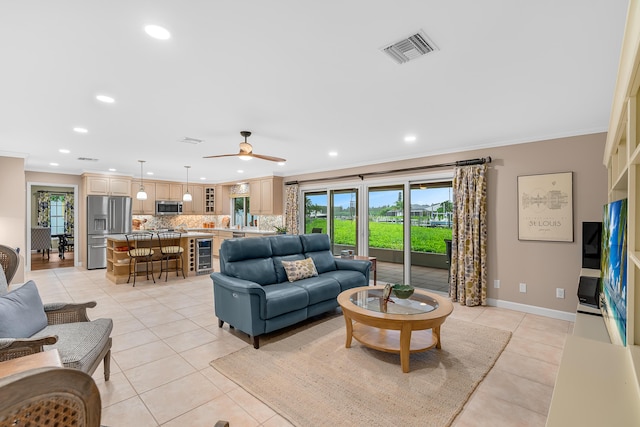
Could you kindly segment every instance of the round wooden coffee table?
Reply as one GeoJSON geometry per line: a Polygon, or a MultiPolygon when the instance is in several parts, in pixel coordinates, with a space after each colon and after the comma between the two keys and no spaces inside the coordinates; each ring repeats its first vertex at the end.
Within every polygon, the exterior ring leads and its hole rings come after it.
{"type": "Polygon", "coordinates": [[[440,327],[453,310],[453,305],[448,298],[416,288],[414,293],[409,299],[399,299],[393,296],[387,304],[382,303],[383,286],[366,286],[346,290],[339,294],[338,302],[342,309],[346,324],[346,348],[350,348],[353,337],[367,347],[382,351],[400,354],[402,372],[409,372],[410,354],[425,351],[435,347],[441,349],[440,327]]]}

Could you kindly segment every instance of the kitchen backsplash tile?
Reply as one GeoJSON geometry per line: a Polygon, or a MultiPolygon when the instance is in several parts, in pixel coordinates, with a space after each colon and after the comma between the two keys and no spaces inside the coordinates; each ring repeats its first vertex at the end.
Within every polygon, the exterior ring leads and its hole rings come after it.
{"type": "MultiPolygon", "coordinates": [[[[226,215],[167,215],[163,216],[143,215],[133,215],[132,219],[138,220],[141,224],[140,229],[149,230],[175,228],[182,226],[189,228],[205,228],[204,223],[214,222],[217,228],[221,226],[222,220],[226,215]]],[[[281,226],[283,223],[283,216],[279,215],[264,215],[258,217],[258,230],[263,231],[274,231],[274,226],[281,226]]]]}

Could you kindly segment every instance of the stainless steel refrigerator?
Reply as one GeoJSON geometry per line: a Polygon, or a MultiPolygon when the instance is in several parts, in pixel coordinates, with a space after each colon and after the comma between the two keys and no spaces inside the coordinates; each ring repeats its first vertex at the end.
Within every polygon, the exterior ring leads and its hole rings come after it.
{"type": "Polygon", "coordinates": [[[132,200],[130,197],[118,196],[87,196],[87,269],[93,269],[106,268],[106,245],[107,235],[127,233],[131,232],[132,222],[132,200]]]}

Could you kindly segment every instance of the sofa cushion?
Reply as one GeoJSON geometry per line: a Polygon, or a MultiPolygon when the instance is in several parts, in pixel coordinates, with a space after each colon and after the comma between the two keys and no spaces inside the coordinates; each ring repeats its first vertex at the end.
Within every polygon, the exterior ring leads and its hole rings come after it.
{"type": "Polygon", "coordinates": [[[58,335],[58,341],[53,346],[44,346],[45,350],[56,348],[58,351],[61,359],[65,367],[77,369],[87,372],[91,368],[91,363],[97,359],[109,339],[113,327],[113,323],[111,319],[100,318],[89,322],[78,322],[49,325],[35,335],[37,337],[43,337],[53,335],[58,335]]]}
{"type": "Polygon", "coordinates": [[[26,338],[30,337],[47,326],[47,317],[44,311],[44,307],[36,286],[34,282],[30,280],[22,286],[0,297],[0,338],[26,338]]]}
{"type": "Polygon", "coordinates": [[[329,237],[327,234],[315,233],[313,234],[304,234],[299,236],[303,247],[304,252],[331,251],[331,245],[329,237]]]}
{"type": "Polygon", "coordinates": [[[309,304],[309,295],[307,291],[300,287],[292,286],[288,283],[281,283],[264,287],[265,295],[265,302],[264,319],[270,319],[283,314],[307,307],[309,304]]]}
{"type": "Polygon", "coordinates": [[[330,277],[336,280],[340,285],[340,291],[342,291],[353,288],[367,285],[363,279],[363,275],[361,272],[353,270],[337,270],[335,271],[327,272],[323,274],[323,277],[330,277]]]}
{"type": "MultiPolygon", "coordinates": [[[[274,264],[271,258],[259,258],[233,262],[227,262],[224,273],[229,276],[254,282],[264,286],[277,283],[276,275],[275,271],[274,264]]],[[[252,240],[262,240],[257,238],[252,240]]]]}
{"type": "Polygon", "coordinates": [[[289,286],[304,288],[309,295],[309,305],[315,304],[327,300],[336,299],[341,290],[340,284],[333,278],[323,274],[323,275],[315,277],[299,280],[289,286]]]}
{"type": "Polygon", "coordinates": [[[304,260],[305,258],[303,254],[299,253],[299,254],[288,255],[284,256],[275,256],[272,258],[276,274],[276,279],[277,283],[287,282],[288,280],[287,274],[282,264],[282,261],[287,261],[304,260]]]}
{"type": "Polygon", "coordinates": [[[222,242],[224,249],[219,252],[224,258],[224,262],[231,262],[259,258],[267,258],[272,256],[271,244],[270,244],[269,240],[260,238],[243,238],[239,239],[229,239],[222,242]]]}
{"type": "Polygon", "coordinates": [[[299,235],[279,235],[277,236],[272,236],[268,238],[270,242],[273,256],[284,256],[296,254],[302,254],[303,252],[302,244],[299,235]]]}
{"type": "Polygon", "coordinates": [[[310,257],[302,260],[288,261],[281,261],[284,268],[289,282],[294,282],[303,279],[318,276],[318,274],[313,261],[310,257]]]}
{"type": "Polygon", "coordinates": [[[312,258],[318,272],[320,274],[324,273],[328,271],[333,271],[337,269],[334,256],[331,252],[327,250],[328,251],[310,252],[305,252],[305,257],[309,257],[312,258]]]}

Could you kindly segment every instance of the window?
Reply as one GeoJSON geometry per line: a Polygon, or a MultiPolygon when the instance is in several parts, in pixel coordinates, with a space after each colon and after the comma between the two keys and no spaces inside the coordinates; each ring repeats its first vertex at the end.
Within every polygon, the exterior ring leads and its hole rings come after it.
{"type": "Polygon", "coordinates": [[[453,213],[452,182],[411,184],[411,250],[417,252],[446,254],[446,241],[451,239],[452,233],[452,217],[453,213]]]}
{"type": "Polygon", "coordinates": [[[64,201],[65,197],[64,195],[60,195],[52,194],[50,201],[50,221],[51,235],[55,235],[64,234],[65,228],[64,209],[65,205],[64,201]]]}
{"type": "Polygon", "coordinates": [[[236,197],[232,199],[232,211],[233,225],[242,227],[247,226],[255,226],[255,220],[254,216],[250,212],[250,197],[236,197]]]}
{"type": "Polygon", "coordinates": [[[310,233],[319,231],[322,233],[327,233],[327,194],[325,190],[324,192],[311,192],[305,193],[304,208],[304,222],[305,224],[304,233],[310,233]]]}

